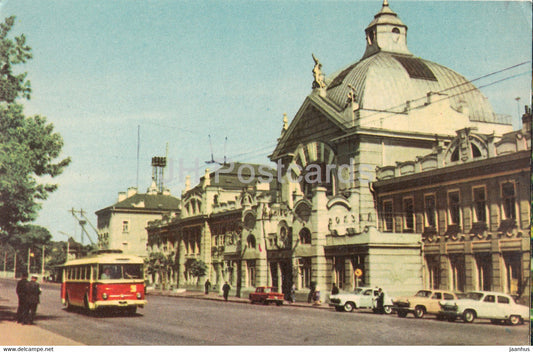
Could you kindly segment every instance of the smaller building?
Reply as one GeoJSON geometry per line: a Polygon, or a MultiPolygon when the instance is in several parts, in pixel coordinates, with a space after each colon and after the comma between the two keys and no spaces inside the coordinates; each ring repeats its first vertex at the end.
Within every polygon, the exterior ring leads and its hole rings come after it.
{"type": "Polygon", "coordinates": [[[150,221],[161,219],[175,217],[179,212],[180,204],[180,200],[172,195],[167,191],[160,192],[154,181],[146,193],[142,194],[137,192],[137,188],[132,187],[126,192],[119,192],[117,203],[97,211],[96,210],[99,247],[103,249],[121,249],[124,253],[146,257],[148,256],[147,249],[148,235],[146,229],[150,221]]]}
{"type": "Polygon", "coordinates": [[[530,172],[531,150],[531,110],[527,108],[523,118],[524,129],[504,134],[500,139],[492,135],[476,133],[475,129],[467,128],[458,131],[455,139],[449,145],[437,142],[433,152],[414,161],[397,163],[395,166],[377,167],[377,181],[372,184],[378,215],[379,231],[399,234],[410,233],[421,234],[423,245],[423,283],[426,288],[447,289],[455,291],[484,290],[503,292],[519,296],[525,301],[529,300],[530,262],[530,172]]]}

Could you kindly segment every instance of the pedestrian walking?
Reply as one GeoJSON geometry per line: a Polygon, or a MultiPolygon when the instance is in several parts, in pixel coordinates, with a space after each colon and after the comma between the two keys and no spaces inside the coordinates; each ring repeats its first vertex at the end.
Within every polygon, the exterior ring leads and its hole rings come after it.
{"type": "Polygon", "coordinates": [[[310,286],[310,290],[308,296],[308,303],[311,303],[314,299],[316,284],[315,282],[311,282],[310,286]]]}
{"type": "Polygon", "coordinates": [[[228,297],[230,289],[230,286],[226,281],[222,288],[223,292],[223,296],[225,301],[228,301],[228,297]]]}
{"type": "Polygon", "coordinates": [[[23,320],[23,324],[34,325],[34,320],[36,313],[37,307],[40,302],[40,298],[41,290],[39,285],[37,281],[37,276],[32,276],[31,281],[29,281],[25,287],[26,294],[25,303],[24,315],[23,320]]]}
{"type": "Polygon", "coordinates": [[[204,285],[205,291],[206,296],[208,294],[211,287],[211,283],[210,283],[209,279],[207,279],[204,285]]]}
{"type": "Polygon", "coordinates": [[[295,301],[295,294],[296,288],[295,284],[293,284],[290,291],[290,303],[295,303],[296,299],[295,301]]]}
{"type": "Polygon", "coordinates": [[[378,290],[378,294],[376,302],[377,313],[380,314],[384,314],[384,293],[380,287],[378,290]]]}
{"type": "Polygon", "coordinates": [[[18,306],[16,316],[16,320],[19,324],[23,322],[23,311],[25,307],[26,290],[26,286],[28,283],[28,273],[26,272],[22,272],[21,279],[17,282],[16,289],[16,293],[18,297],[18,306]]]}
{"type": "Polygon", "coordinates": [[[320,289],[317,285],[314,292],[314,305],[320,305],[321,303],[321,298],[320,289]]]}

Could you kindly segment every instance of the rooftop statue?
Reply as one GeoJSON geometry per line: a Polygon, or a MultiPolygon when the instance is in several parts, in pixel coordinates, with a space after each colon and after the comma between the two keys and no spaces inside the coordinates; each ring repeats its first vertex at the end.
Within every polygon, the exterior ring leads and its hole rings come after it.
{"type": "Polygon", "coordinates": [[[325,88],[326,86],[325,82],[324,81],[324,76],[321,70],[322,66],[322,65],[316,57],[312,54],[313,59],[315,63],[313,70],[314,81],[312,87],[313,89],[320,88],[325,88]]]}

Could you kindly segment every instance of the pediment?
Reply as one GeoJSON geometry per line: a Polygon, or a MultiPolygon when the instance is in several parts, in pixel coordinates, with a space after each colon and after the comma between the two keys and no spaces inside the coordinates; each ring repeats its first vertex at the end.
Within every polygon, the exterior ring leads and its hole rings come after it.
{"type": "Polygon", "coordinates": [[[272,160],[276,160],[285,155],[291,154],[302,144],[313,141],[320,141],[327,144],[331,140],[343,135],[346,129],[333,109],[327,107],[325,103],[321,103],[319,98],[311,96],[307,98],[287,130],[279,140],[275,150],[270,157],[272,160]]]}

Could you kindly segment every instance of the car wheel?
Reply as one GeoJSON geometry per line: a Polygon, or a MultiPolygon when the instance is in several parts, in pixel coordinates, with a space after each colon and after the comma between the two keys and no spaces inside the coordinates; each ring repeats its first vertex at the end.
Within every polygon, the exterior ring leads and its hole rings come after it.
{"type": "Polygon", "coordinates": [[[421,306],[417,306],[414,311],[414,317],[419,319],[424,317],[423,316],[425,315],[425,307],[421,306]]]}
{"type": "Polygon", "coordinates": [[[463,314],[463,319],[465,323],[471,323],[475,320],[476,316],[475,312],[472,310],[466,310],[463,314]]]}
{"type": "Polygon", "coordinates": [[[353,303],[351,302],[346,302],[344,305],[344,311],[347,312],[352,312],[355,307],[353,303]]]}
{"type": "Polygon", "coordinates": [[[385,314],[391,314],[392,312],[392,307],[390,306],[384,306],[383,310],[385,314]]]}
{"type": "Polygon", "coordinates": [[[398,317],[403,318],[407,316],[407,311],[399,310],[397,313],[398,317]]]}
{"type": "Polygon", "coordinates": [[[515,315],[511,315],[508,320],[509,324],[514,326],[515,325],[521,324],[523,322],[520,316],[515,315]]]}

